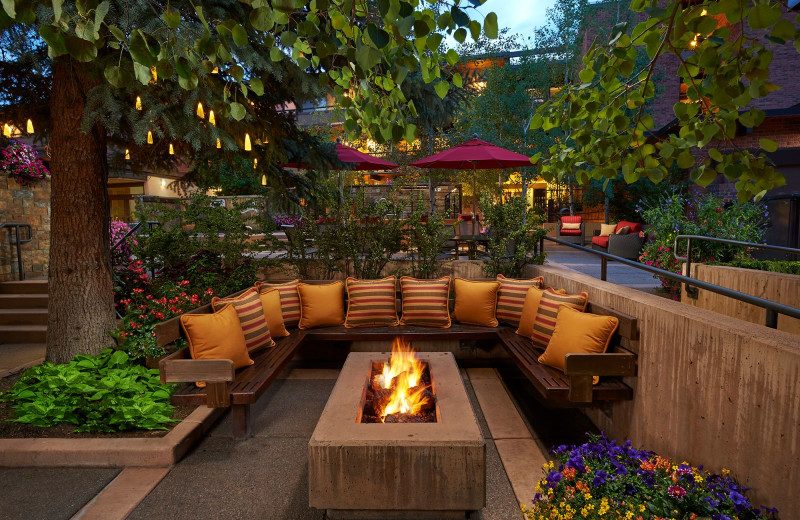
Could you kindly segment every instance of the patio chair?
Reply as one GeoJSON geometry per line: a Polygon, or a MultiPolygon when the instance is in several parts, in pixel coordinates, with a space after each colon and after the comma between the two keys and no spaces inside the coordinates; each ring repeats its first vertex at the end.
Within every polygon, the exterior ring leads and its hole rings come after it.
{"type": "Polygon", "coordinates": [[[644,234],[642,232],[642,224],[628,221],[620,221],[615,228],[615,232],[607,236],[599,236],[600,231],[596,229],[595,234],[592,238],[592,249],[593,249],[624,258],[634,260],[638,259],[640,251],[645,240],[644,234]],[[619,232],[626,227],[628,228],[627,232],[623,234],[619,232]]]}
{"type": "Polygon", "coordinates": [[[582,222],[582,216],[576,216],[564,215],[559,220],[557,224],[557,238],[562,241],[583,245],[584,239],[585,223],[582,222]],[[571,224],[570,228],[576,224],[580,225],[578,229],[564,229],[563,224],[571,224]]]}

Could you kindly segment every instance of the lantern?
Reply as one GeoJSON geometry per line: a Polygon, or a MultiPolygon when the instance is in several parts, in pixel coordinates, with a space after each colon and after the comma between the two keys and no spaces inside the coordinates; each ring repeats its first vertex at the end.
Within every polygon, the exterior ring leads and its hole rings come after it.
{"type": "Polygon", "coordinates": [[[125,152],[125,160],[130,160],[130,153],[129,149],[126,149],[125,152]]]}
{"type": "Polygon", "coordinates": [[[221,142],[219,138],[217,138],[216,143],[216,148],[219,149],[221,148],[221,142]]]}
{"type": "Polygon", "coordinates": [[[151,131],[148,131],[147,139],[147,143],[149,144],[153,144],[153,136],[151,131]]]}
{"type": "Polygon", "coordinates": [[[262,186],[266,186],[267,184],[267,178],[265,174],[263,174],[261,180],[261,184],[262,186]]]}
{"type": "Polygon", "coordinates": [[[244,146],[244,150],[247,151],[251,151],[252,147],[250,138],[249,133],[245,133],[244,146]]]}
{"type": "Polygon", "coordinates": [[[135,108],[137,111],[141,111],[142,109],[142,102],[140,97],[138,95],[136,98],[135,104],[135,108]]]}
{"type": "Polygon", "coordinates": [[[169,146],[169,153],[170,155],[174,155],[174,148],[172,143],[170,143],[169,146]]]}
{"type": "Polygon", "coordinates": [[[257,164],[258,164],[257,158],[254,158],[253,165],[253,169],[256,169],[257,168],[257,164]]]}
{"type": "Polygon", "coordinates": [[[33,134],[34,132],[34,127],[33,123],[31,119],[28,119],[27,122],[27,133],[29,134],[33,134]]]}
{"type": "Polygon", "coordinates": [[[196,112],[197,116],[201,118],[201,119],[205,117],[204,111],[202,103],[199,102],[197,106],[197,108],[196,112]]]}
{"type": "Polygon", "coordinates": [[[215,118],[214,111],[210,109],[208,119],[209,123],[215,126],[215,118]]]}

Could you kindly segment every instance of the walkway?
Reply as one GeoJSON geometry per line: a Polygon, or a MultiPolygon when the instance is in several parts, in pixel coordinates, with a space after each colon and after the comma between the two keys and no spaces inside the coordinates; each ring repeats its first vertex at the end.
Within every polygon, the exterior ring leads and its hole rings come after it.
{"type": "MultiPolygon", "coordinates": [[[[544,249],[547,254],[547,262],[557,263],[563,266],[599,279],[601,270],[601,261],[599,256],[569,247],[545,241],[544,249]]],[[[653,292],[662,285],[650,273],[619,263],[609,262],[607,268],[607,281],[647,292],[653,292]]]]}

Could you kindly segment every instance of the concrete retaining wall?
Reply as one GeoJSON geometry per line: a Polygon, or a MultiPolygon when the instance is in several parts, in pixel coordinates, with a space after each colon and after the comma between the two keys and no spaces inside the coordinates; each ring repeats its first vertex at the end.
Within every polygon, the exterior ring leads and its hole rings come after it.
{"type": "MultiPolygon", "coordinates": [[[[459,277],[467,279],[473,279],[488,278],[483,269],[483,262],[475,260],[454,260],[450,261],[441,262],[439,276],[444,276],[459,277]]],[[[262,270],[261,276],[263,280],[267,281],[274,280],[286,280],[298,277],[297,272],[294,268],[286,266],[278,269],[262,270]]],[[[411,265],[410,261],[391,261],[382,272],[382,276],[411,274],[411,265]]],[[[340,272],[335,275],[334,279],[344,280],[346,278],[345,274],[340,272]]]]}
{"type": "Polygon", "coordinates": [[[638,377],[628,381],[634,389],[634,401],[613,404],[608,410],[591,409],[586,412],[597,426],[618,441],[629,437],[634,444],[680,461],[686,460],[715,471],[727,468],[749,488],[756,503],[779,508],[785,518],[794,518],[800,507],[800,426],[800,341],[793,335],[599,280],[560,266],[528,266],[529,276],[543,275],[547,284],[572,292],[587,291],[591,301],[610,307],[639,318],[641,337],[638,349],[638,377]]]}
{"type": "MultiPolygon", "coordinates": [[[[741,292],[795,307],[800,306],[800,276],[724,266],[692,264],[692,277],[741,292]]],[[[688,296],[684,288],[681,301],[694,306],[761,325],[765,323],[765,309],[705,290],[699,289],[697,300],[688,296]]],[[[800,335],[800,320],[784,315],[778,315],[778,329],[800,335]]]]}

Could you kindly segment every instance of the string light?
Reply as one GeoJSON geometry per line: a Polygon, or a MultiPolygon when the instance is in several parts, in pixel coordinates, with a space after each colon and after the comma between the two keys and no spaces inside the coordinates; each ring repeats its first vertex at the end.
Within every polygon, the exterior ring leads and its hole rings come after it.
{"type": "Polygon", "coordinates": [[[250,138],[249,133],[245,133],[244,146],[244,150],[247,151],[251,151],[252,147],[250,138]]]}
{"type": "Polygon", "coordinates": [[[696,34],[695,36],[689,43],[690,47],[694,48],[695,47],[696,47],[698,43],[698,38],[696,34]]]}
{"type": "Polygon", "coordinates": [[[130,153],[129,149],[126,149],[125,152],[125,160],[130,160],[130,153]]]}
{"type": "Polygon", "coordinates": [[[196,112],[197,116],[201,118],[202,120],[205,116],[204,111],[202,103],[199,102],[197,106],[197,108],[196,112]]]}
{"type": "Polygon", "coordinates": [[[137,111],[141,111],[142,109],[142,102],[140,97],[138,95],[136,98],[135,104],[135,108],[137,111]]]}
{"type": "Polygon", "coordinates": [[[214,111],[212,110],[209,111],[208,121],[210,124],[215,126],[215,118],[214,111]]]}
{"type": "Polygon", "coordinates": [[[261,184],[262,186],[266,186],[267,184],[267,178],[265,174],[263,174],[261,180],[261,184]]]}
{"type": "Polygon", "coordinates": [[[34,132],[34,127],[33,123],[31,119],[28,119],[27,122],[27,133],[29,134],[33,134],[34,132]]]}
{"type": "Polygon", "coordinates": [[[216,148],[219,149],[221,148],[221,142],[219,138],[217,138],[216,143],[216,148]]]}
{"type": "Polygon", "coordinates": [[[212,74],[217,74],[219,73],[219,69],[218,67],[214,67],[212,71],[212,74]]]}
{"type": "Polygon", "coordinates": [[[254,158],[253,164],[253,168],[256,169],[257,167],[258,162],[257,158],[254,158]]]}
{"type": "Polygon", "coordinates": [[[147,140],[147,144],[153,144],[153,136],[151,131],[148,131],[147,140]]]}
{"type": "Polygon", "coordinates": [[[174,155],[174,148],[172,143],[170,143],[169,146],[169,153],[170,155],[174,155]]]}

